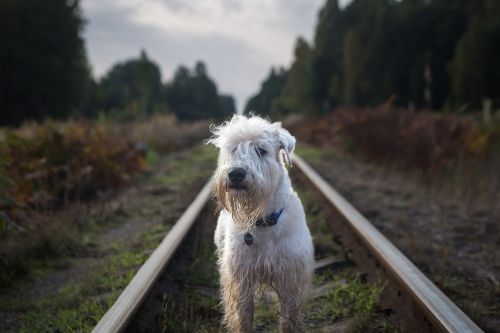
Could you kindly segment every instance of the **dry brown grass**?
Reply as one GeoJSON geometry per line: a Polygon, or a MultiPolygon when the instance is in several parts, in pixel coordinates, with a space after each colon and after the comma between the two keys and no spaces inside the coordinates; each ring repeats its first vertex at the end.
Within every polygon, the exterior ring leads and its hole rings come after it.
{"type": "Polygon", "coordinates": [[[18,211],[28,209],[53,209],[68,201],[92,198],[100,191],[117,187],[128,181],[133,174],[145,168],[144,154],[136,148],[133,142],[127,138],[110,135],[103,126],[89,122],[30,124],[16,130],[6,131],[5,138],[1,143],[4,162],[2,166],[4,170],[3,177],[9,178],[7,191],[13,203],[0,202],[0,210],[7,211],[15,219],[18,211]]]}
{"type": "Polygon", "coordinates": [[[359,154],[372,161],[384,163],[396,162],[407,167],[435,170],[453,166],[459,161],[473,159],[483,159],[487,154],[493,138],[489,133],[470,117],[464,117],[448,114],[441,114],[426,112],[413,112],[403,109],[397,109],[388,104],[384,104],[374,109],[340,109],[322,118],[308,120],[308,126],[303,126],[303,122],[297,122],[290,124],[291,130],[302,139],[316,146],[341,145],[352,153],[359,154]]]}
{"type": "Polygon", "coordinates": [[[180,149],[191,146],[200,142],[209,136],[209,129],[210,121],[205,120],[192,123],[185,123],[179,122],[173,115],[156,115],[149,119],[141,122],[131,123],[127,125],[130,129],[130,136],[133,141],[138,142],[145,142],[159,152],[167,152],[180,149]]]}

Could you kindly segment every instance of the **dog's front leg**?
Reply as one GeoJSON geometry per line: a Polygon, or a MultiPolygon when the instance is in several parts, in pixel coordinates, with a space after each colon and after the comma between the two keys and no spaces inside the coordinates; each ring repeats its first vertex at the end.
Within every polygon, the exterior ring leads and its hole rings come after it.
{"type": "Polygon", "coordinates": [[[230,332],[241,333],[253,333],[254,296],[255,283],[246,276],[241,276],[239,280],[238,274],[230,273],[221,266],[221,277],[222,297],[225,310],[224,320],[230,332]]]}
{"type": "Polygon", "coordinates": [[[277,294],[280,304],[280,333],[297,333],[302,331],[302,324],[301,303],[302,299],[301,294],[301,286],[286,283],[279,285],[272,285],[277,294]]]}

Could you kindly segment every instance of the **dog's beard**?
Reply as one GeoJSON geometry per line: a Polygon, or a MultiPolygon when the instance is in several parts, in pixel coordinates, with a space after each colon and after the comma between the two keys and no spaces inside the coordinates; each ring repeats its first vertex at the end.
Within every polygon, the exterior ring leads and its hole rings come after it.
{"type": "Polygon", "coordinates": [[[215,193],[217,197],[218,205],[230,213],[235,223],[242,229],[247,230],[252,229],[258,219],[266,217],[265,215],[270,196],[269,190],[264,186],[248,186],[243,190],[234,190],[230,189],[226,181],[220,181],[216,183],[215,193]]]}

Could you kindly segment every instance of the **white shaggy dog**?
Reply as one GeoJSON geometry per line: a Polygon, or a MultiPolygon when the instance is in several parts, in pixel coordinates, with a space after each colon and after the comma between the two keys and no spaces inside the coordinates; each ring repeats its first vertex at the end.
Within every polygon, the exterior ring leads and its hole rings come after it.
{"type": "Polygon", "coordinates": [[[314,259],[312,239],[306,223],[304,211],[299,198],[292,188],[285,164],[291,164],[290,155],[295,147],[295,138],[278,123],[271,123],[259,117],[247,117],[236,114],[231,120],[217,127],[212,128],[213,136],[208,142],[213,144],[220,149],[217,169],[214,175],[214,192],[221,209],[215,233],[215,242],[218,253],[222,300],[225,312],[224,320],[230,332],[253,332],[253,319],[254,295],[256,288],[262,285],[270,286],[277,294],[281,305],[280,318],[281,332],[297,332],[301,330],[301,302],[309,286],[313,270],[314,259]]]}

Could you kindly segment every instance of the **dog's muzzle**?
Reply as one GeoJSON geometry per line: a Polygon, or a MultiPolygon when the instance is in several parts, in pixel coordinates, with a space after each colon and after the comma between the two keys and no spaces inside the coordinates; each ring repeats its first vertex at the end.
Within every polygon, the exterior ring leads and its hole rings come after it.
{"type": "Polygon", "coordinates": [[[234,167],[229,170],[228,174],[228,178],[230,182],[229,184],[229,188],[236,189],[244,189],[243,183],[244,181],[246,176],[246,172],[243,168],[239,167],[234,167]]]}

